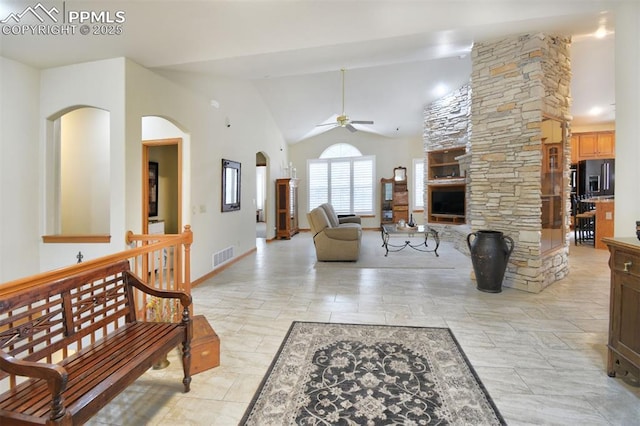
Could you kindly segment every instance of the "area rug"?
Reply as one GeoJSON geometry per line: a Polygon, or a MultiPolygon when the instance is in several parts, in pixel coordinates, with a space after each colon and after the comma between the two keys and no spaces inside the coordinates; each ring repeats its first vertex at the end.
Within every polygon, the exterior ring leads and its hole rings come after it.
{"type": "Polygon", "coordinates": [[[431,328],[302,322],[294,322],[244,416],[240,425],[500,425],[505,423],[450,330],[446,328],[431,328]]]}
{"type": "MultiPolygon", "coordinates": [[[[362,233],[362,238],[359,259],[354,262],[316,262],[315,269],[356,268],[376,268],[423,269],[455,269],[467,266],[471,269],[471,262],[469,258],[454,248],[452,242],[442,241],[438,249],[438,257],[432,252],[421,252],[408,247],[396,252],[390,252],[385,257],[385,250],[382,246],[381,232],[368,231],[362,233]]],[[[428,249],[432,250],[435,246],[435,242],[428,240],[428,249]]],[[[391,243],[402,244],[402,238],[397,241],[391,243]]]]}

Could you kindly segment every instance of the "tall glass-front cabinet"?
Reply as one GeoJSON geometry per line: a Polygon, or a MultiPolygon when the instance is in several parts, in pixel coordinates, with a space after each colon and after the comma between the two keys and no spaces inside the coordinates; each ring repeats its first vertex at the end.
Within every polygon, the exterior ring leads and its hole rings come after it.
{"type": "Polygon", "coordinates": [[[290,178],[280,178],[276,180],[276,238],[283,239],[289,239],[299,232],[298,211],[298,179],[290,178]]]}
{"type": "Polygon", "coordinates": [[[390,179],[381,178],[381,224],[396,223],[402,220],[406,223],[409,221],[409,209],[406,167],[398,167],[394,169],[394,177],[390,179]]]}

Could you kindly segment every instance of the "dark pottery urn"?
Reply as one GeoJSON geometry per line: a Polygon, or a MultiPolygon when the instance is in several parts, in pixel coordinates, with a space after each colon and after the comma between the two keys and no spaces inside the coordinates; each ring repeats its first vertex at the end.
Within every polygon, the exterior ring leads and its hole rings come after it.
{"type": "Polygon", "coordinates": [[[513,239],[499,231],[487,230],[481,230],[467,234],[467,242],[470,252],[477,283],[477,289],[486,292],[497,293],[502,291],[502,283],[508,262],[508,260],[514,248],[514,243],[513,239]]]}

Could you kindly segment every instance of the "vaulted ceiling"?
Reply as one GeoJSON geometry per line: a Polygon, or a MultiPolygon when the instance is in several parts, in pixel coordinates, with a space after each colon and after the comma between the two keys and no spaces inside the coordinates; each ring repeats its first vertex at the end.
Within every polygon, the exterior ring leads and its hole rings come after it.
{"type": "MultiPolygon", "coordinates": [[[[88,1],[44,2],[45,6],[57,5],[60,10],[124,11],[121,35],[67,35],[49,36],[1,35],[0,55],[40,68],[125,56],[170,78],[179,73],[218,76],[250,80],[257,87],[287,142],[294,143],[332,127],[316,125],[333,121],[342,110],[340,69],[345,68],[345,111],[353,120],[373,120],[376,124],[356,126],[360,129],[391,137],[419,137],[422,133],[422,110],[425,105],[468,81],[471,70],[470,54],[473,43],[522,33],[543,32],[572,35],[572,111],[575,126],[614,121],[614,17],[611,9],[616,1],[530,0],[402,1],[343,0],[235,1],[88,1]],[[605,30],[603,39],[592,36],[600,28],[605,30]]],[[[0,20],[35,5],[34,1],[0,1],[0,20]]],[[[216,94],[206,84],[199,90],[213,101],[216,94]]]]}

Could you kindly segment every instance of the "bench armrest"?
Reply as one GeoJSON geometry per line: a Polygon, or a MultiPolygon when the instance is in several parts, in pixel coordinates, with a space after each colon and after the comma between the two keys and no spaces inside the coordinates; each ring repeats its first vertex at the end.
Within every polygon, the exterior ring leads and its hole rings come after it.
{"type": "Polygon", "coordinates": [[[0,369],[10,374],[18,376],[40,379],[46,380],[52,398],[51,413],[51,419],[55,420],[64,416],[66,411],[61,393],[66,389],[68,377],[67,371],[60,365],[41,362],[18,360],[0,349],[0,369]]]}
{"type": "Polygon", "coordinates": [[[0,351],[0,368],[4,371],[8,373],[20,376],[42,379],[50,381],[56,381],[60,383],[60,392],[66,388],[67,374],[66,370],[61,365],[47,363],[19,360],[1,350],[0,351]]]}
{"type": "Polygon", "coordinates": [[[128,283],[143,292],[148,294],[152,296],[163,298],[174,298],[179,299],[183,307],[186,308],[191,305],[192,301],[192,297],[184,291],[177,291],[165,290],[154,288],[145,283],[136,276],[136,275],[129,271],[127,271],[128,279],[128,283]]]}

